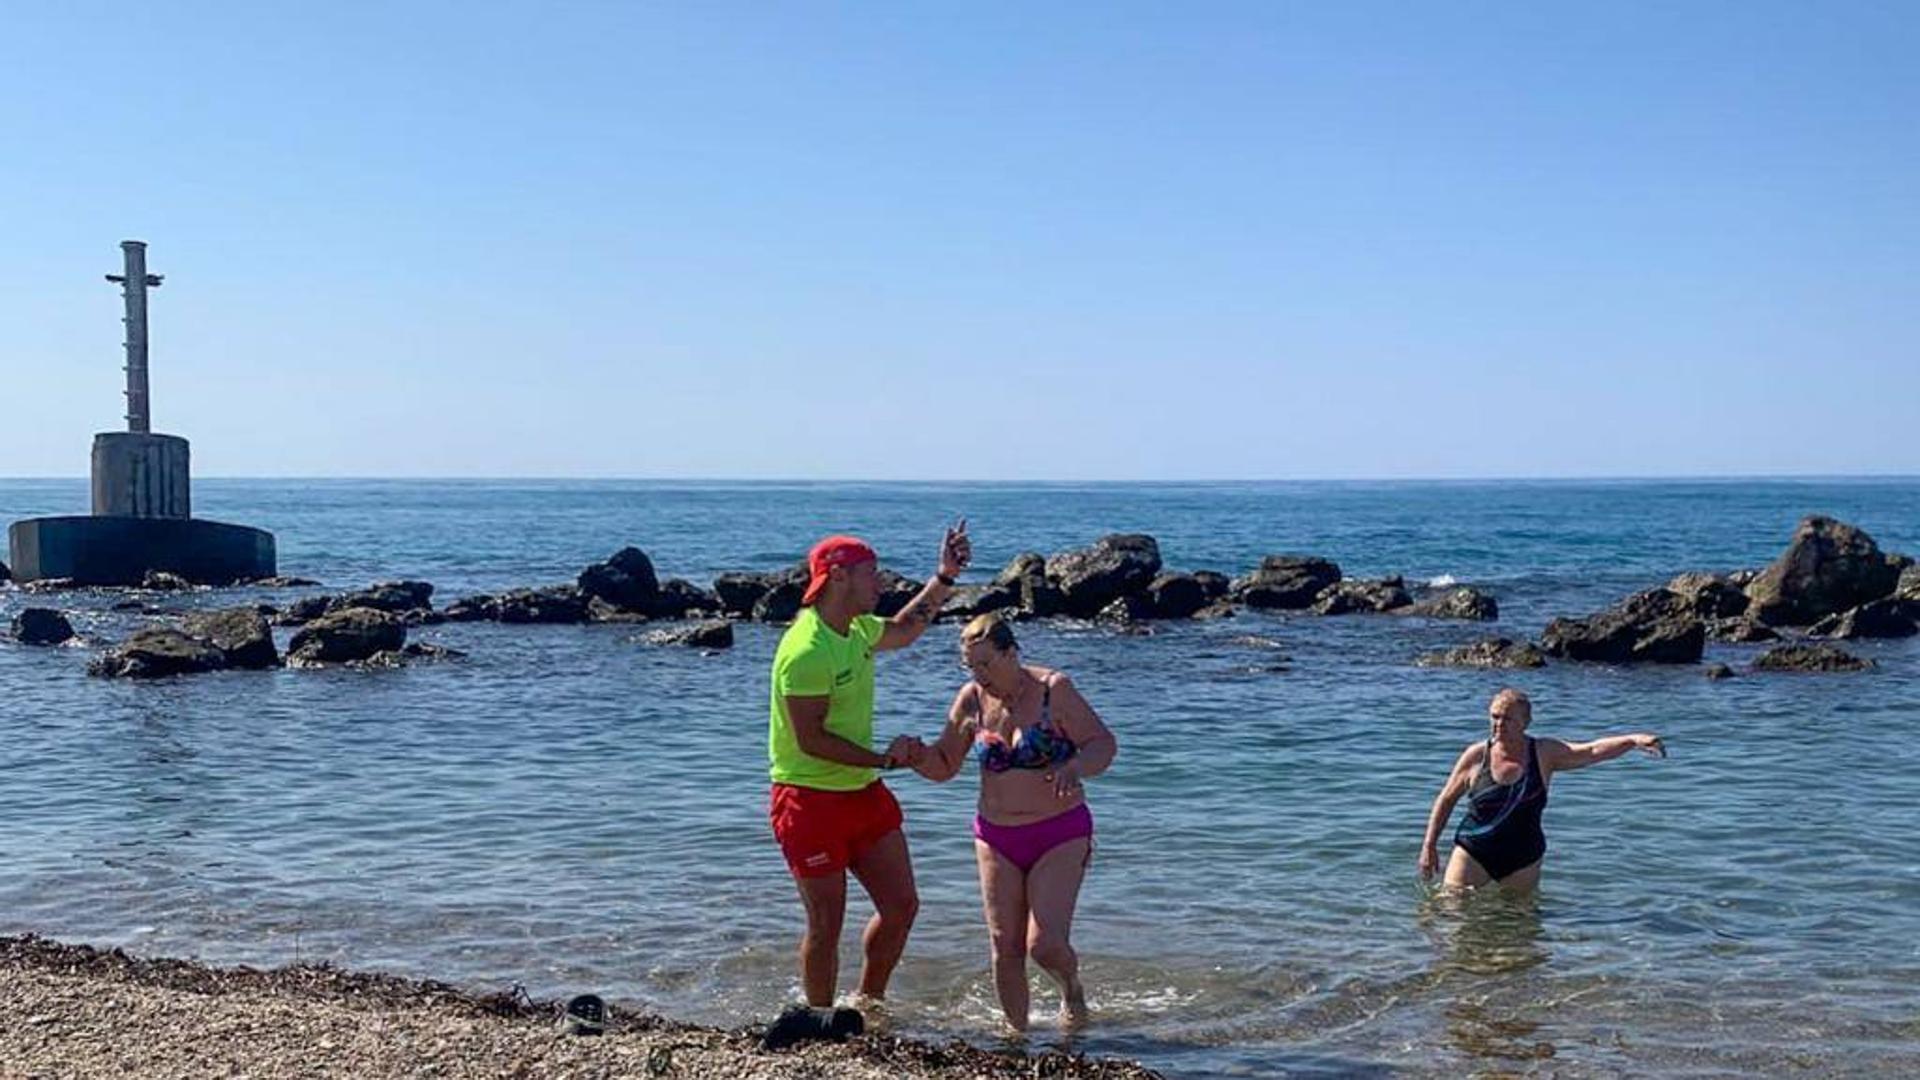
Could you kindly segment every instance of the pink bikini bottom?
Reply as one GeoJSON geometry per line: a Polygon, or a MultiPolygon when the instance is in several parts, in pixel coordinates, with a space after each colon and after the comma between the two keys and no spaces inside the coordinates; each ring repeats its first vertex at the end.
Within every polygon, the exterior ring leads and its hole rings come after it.
{"type": "Polygon", "coordinates": [[[1029,872],[1042,856],[1061,844],[1071,840],[1093,835],[1093,821],[1089,808],[1083,804],[1055,816],[1025,825],[1013,826],[997,825],[976,814],[973,824],[973,835],[1013,863],[1024,873],[1029,872]]]}

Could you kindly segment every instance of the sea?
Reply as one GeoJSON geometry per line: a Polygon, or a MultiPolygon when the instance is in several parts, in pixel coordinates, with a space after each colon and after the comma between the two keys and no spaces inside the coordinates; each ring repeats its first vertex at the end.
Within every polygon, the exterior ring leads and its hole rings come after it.
{"type": "MultiPolygon", "coordinates": [[[[201,479],[196,514],[273,530],[283,572],[318,579],[325,589],[226,589],[140,597],[164,609],[271,603],[403,577],[433,582],[437,605],[477,592],[562,582],[627,544],[646,550],[663,577],[788,567],[824,533],[856,532],[905,575],[931,574],[944,526],[967,519],[981,582],[1021,551],[1058,552],[1118,531],[1154,535],[1169,568],[1244,573],[1270,552],[1326,556],[1351,576],[1476,585],[1498,598],[1496,623],[1273,614],[1162,624],[1142,636],[1069,620],[1020,626],[1025,658],[1069,673],[1120,740],[1113,769],[1088,784],[1097,846],[1074,926],[1095,1023],[1068,1037],[1049,1018],[1058,998],[1036,971],[1036,1031],[1014,1042],[999,1030],[969,828],[979,779],[971,767],[946,785],[895,775],[923,904],[891,993],[894,1030],[933,1039],[1133,1057],[1171,1076],[1909,1074],[1920,1072],[1920,639],[1847,643],[1878,666],[1858,674],[1760,674],[1747,669],[1760,646],[1708,645],[1736,677],[1710,681],[1700,665],[1625,667],[1571,663],[1509,673],[1417,667],[1417,655],[1491,634],[1534,639],[1553,616],[1586,614],[1684,571],[1756,568],[1778,556],[1803,515],[1825,513],[1862,527],[1888,550],[1920,554],[1920,479],[1766,480],[1132,484],[780,483],[201,479]],[[1428,810],[1459,750],[1485,736],[1487,698],[1507,684],[1533,696],[1535,733],[1575,740],[1642,730],[1661,735],[1670,757],[1630,756],[1553,780],[1546,868],[1537,899],[1438,895],[1414,866],[1428,810]]],[[[707,652],[646,644],[643,626],[432,625],[412,634],[469,656],[395,671],[230,672],[143,683],[87,678],[88,656],[155,616],[110,610],[125,592],[27,593],[0,588],[0,618],[32,603],[67,610],[83,640],[61,648],[0,644],[0,929],[222,964],[332,963],[550,998],[588,990],[680,1019],[732,1027],[762,1023],[799,995],[794,953],[802,912],[766,822],[768,671],[779,628],[740,623],[734,648],[707,652]]],[[[937,624],[912,648],[879,659],[876,732],[933,735],[964,676],[953,624],[937,624]]],[[[0,520],[86,511],[84,480],[0,480],[0,520]]],[[[843,983],[858,967],[856,898],[844,948],[843,983]]]]}

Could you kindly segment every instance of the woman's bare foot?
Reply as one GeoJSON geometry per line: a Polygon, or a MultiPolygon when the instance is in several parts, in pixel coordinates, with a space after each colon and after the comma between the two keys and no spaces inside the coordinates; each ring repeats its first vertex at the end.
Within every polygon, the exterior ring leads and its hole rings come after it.
{"type": "Polygon", "coordinates": [[[1076,978],[1064,991],[1059,1020],[1060,1028],[1066,1032],[1077,1032],[1084,1029],[1090,1021],[1089,1011],[1085,998],[1084,988],[1076,978]]]}

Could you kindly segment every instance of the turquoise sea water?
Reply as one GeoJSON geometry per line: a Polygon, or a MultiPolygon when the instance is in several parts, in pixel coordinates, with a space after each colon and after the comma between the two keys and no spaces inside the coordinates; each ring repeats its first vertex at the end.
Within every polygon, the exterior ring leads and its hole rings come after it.
{"type": "MultiPolygon", "coordinates": [[[[560,581],[628,542],[647,549],[662,572],[705,582],[719,570],[787,565],[820,533],[857,530],[903,573],[928,573],[946,519],[971,519],[982,578],[1020,550],[1056,551],[1116,530],[1154,533],[1170,567],[1242,572],[1269,551],[1322,554],[1355,576],[1447,577],[1491,589],[1504,610],[1497,625],[1247,615],[1128,637],[1069,623],[1024,629],[1029,659],[1070,671],[1123,743],[1115,769],[1090,785],[1100,844],[1075,930],[1099,1023],[1078,1045],[1190,1076],[1489,1070],[1583,1074],[1888,1073],[1920,1070],[1920,640],[1857,644],[1881,666],[1862,675],[1702,677],[1700,669],[1563,665],[1507,675],[1414,668],[1415,654],[1491,632],[1534,637],[1552,615],[1585,613],[1682,570],[1754,567],[1777,555],[1801,514],[1825,511],[1864,527],[1887,548],[1920,554],[1920,480],[1139,485],[823,485],[546,482],[200,481],[197,512],[275,530],[283,569],[342,588],[405,575],[434,581],[441,605],[467,592],[560,581]],[[1485,698],[1506,681],[1535,695],[1538,732],[1576,738],[1650,727],[1670,740],[1670,760],[1626,759],[1555,780],[1544,890],[1536,905],[1436,902],[1417,886],[1412,868],[1427,807],[1459,748],[1483,734],[1485,698]]],[[[549,995],[590,988],[692,1020],[733,1025],[765,1018],[796,993],[791,951],[800,910],[765,824],[766,671],[778,631],[742,624],[736,649],[713,657],[640,645],[633,627],[443,626],[414,635],[471,651],[469,661],[393,672],[228,673],[142,686],[85,679],[86,650],[0,646],[6,734],[0,756],[0,928],[230,963],[318,959],[549,995]]],[[[904,1030],[994,1042],[995,1015],[967,826],[977,783],[971,770],[948,786],[898,778],[924,906],[893,994],[904,1030]]],[[[881,661],[878,730],[932,733],[962,675],[950,625],[881,661]]],[[[84,510],[84,481],[0,481],[0,519],[84,510]]],[[[123,635],[133,617],[106,612],[115,595],[48,596],[96,639],[123,635]]],[[[157,601],[205,606],[294,596],[237,590],[157,601]]],[[[1710,657],[1740,666],[1756,647],[1710,646],[1710,657]]],[[[27,600],[3,590],[0,615],[27,600]]]]}

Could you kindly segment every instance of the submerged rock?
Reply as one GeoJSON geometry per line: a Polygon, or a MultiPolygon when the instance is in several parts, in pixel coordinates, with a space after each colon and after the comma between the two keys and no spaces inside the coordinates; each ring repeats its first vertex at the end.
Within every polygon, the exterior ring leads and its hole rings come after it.
{"type": "Polygon", "coordinates": [[[143,575],[139,588],[149,591],[182,591],[194,589],[194,583],[182,576],[171,572],[158,570],[149,570],[143,575]]]}
{"type": "Polygon", "coordinates": [[[1801,521],[1786,551],[1747,586],[1753,616],[1770,625],[1804,626],[1894,593],[1902,573],[1900,560],[1882,553],[1869,535],[1853,526],[1822,516],[1810,516],[1801,521]]]}
{"type": "Polygon", "coordinates": [[[1482,621],[1490,621],[1498,618],[1498,605],[1493,596],[1471,586],[1456,586],[1422,596],[1409,605],[1395,610],[1394,614],[1431,618],[1482,621]]]}
{"type": "Polygon", "coordinates": [[[261,578],[240,582],[241,585],[258,588],[278,588],[311,587],[322,585],[319,581],[295,576],[277,575],[269,577],[261,578]]]}
{"type": "Polygon", "coordinates": [[[179,630],[168,628],[146,628],[133,633],[120,645],[93,659],[87,667],[88,674],[96,677],[146,679],[216,671],[225,665],[225,658],[218,649],[179,630]]]}
{"type": "Polygon", "coordinates": [[[1754,660],[1753,668],[1758,671],[1849,672],[1868,670],[1875,666],[1872,661],[1858,657],[1836,646],[1828,644],[1789,644],[1770,649],[1754,660]]]}
{"type": "Polygon", "coordinates": [[[1543,631],[1541,647],[1547,654],[1579,661],[1614,663],[1652,662],[1657,663],[1695,663],[1701,659],[1705,641],[1705,625],[1682,597],[1664,588],[1639,592],[1605,611],[1580,619],[1556,618],[1543,631]]]}
{"type": "Polygon", "coordinates": [[[503,624],[574,624],[586,621],[588,599],[575,585],[560,585],[534,589],[516,589],[500,595],[494,602],[495,618],[503,624]]]}
{"type": "Polygon", "coordinates": [[[230,668],[261,669],[276,667],[282,663],[266,618],[256,609],[244,607],[189,614],[182,625],[183,632],[215,649],[221,654],[222,666],[230,668]]]}
{"type": "Polygon", "coordinates": [[[1380,613],[1408,607],[1412,601],[1404,586],[1403,579],[1397,576],[1375,581],[1348,579],[1329,585],[1317,595],[1311,609],[1315,614],[1326,616],[1365,612],[1380,613]]]}
{"type": "Polygon", "coordinates": [[[56,645],[66,642],[76,635],[70,622],[63,613],[53,609],[29,607],[16,614],[11,621],[12,636],[24,645],[56,645]]]}
{"type": "Polygon", "coordinates": [[[1441,666],[1483,668],[1536,668],[1546,666],[1547,660],[1539,649],[1530,644],[1500,637],[1480,640],[1460,647],[1424,654],[1417,658],[1416,665],[1426,667],[1441,666]]]}
{"type": "Polygon", "coordinates": [[[1271,610],[1299,610],[1312,606],[1322,591],[1341,580],[1341,570],[1332,561],[1316,557],[1285,555],[1268,555],[1254,571],[1233,583],[1231,597],[1251,608],[1271,610]]]}
{"type": "Polygon", "coordinates": [[[327,614],[311,622],[295,635],[289,643],[287,662],[290,666],[312,666],[368,659],[379,652],[400,649],[405,645],[406,627],[403,621],[391,613],[372,608],[348,607],[327,614]]]}
{"type": "Polygon", "coordinates": [[[336,610],[353,607],[366,607],[399,615],[418,610],[430,610],[435,586],[425,581],[402,580],[375,583],[366,588],[332,600],[329,609],[336,610]]]}
{"type": "Polygon", "coordinates": [[[1711,680],[1720,680],[1734,677],[1735,673],[1731,667],[1723,663],[1715,663],[1708,666],[1704,672],[1705,677],[1711,680]]]}
{"type": "Polygon", "coordinates": [[[725,620],[709,620],[682,627],[655,631],[646,635],[644,640],[650,645],[681,646],[708,649],[723,649],[732,647],[735,639],[732,622],[725,620]]]}
{"type": "Polygon", "coordinates": [[[1840,639],[1879,638],[1904,638],[1920,633],[1920,622],[1916,622],[1916,614],[1920,612],[1920,602],[1905,601],[1892,597],[1887,597],[1823,619],[1808,631],[1813,636],[1840,639]]]}
{"type": "Polygon", "coordinates": [[[1161,558],[1157,542],[1153,537],[1142,534],[1111,534],[1100,539],[1091,546],[1056,554],[1045,561],[1045,579],[1060,591],[1060,613],[1082,618],[1095,616],[1117,599],[1143,592],[1161,570],[1161,558]]]}
{"type": "Polygon", "coordinates": [[[1713,640],[1734,643],[1755,643],[1777,640],[1779,636],[1777,632],[1747,615],[1731,618],[1710,620],[1706,623],[1708,636],[1713,640]]]}
{"type": "Polygon", "coordinates": [[[380,651],[364,659],[345,662],[346,667],[361,670],[388,670],[401,668],[418,663],[447,661],[463,659],[468,655],[463,651],[429,643],[409,643],[400,649],[380,651]]]}

